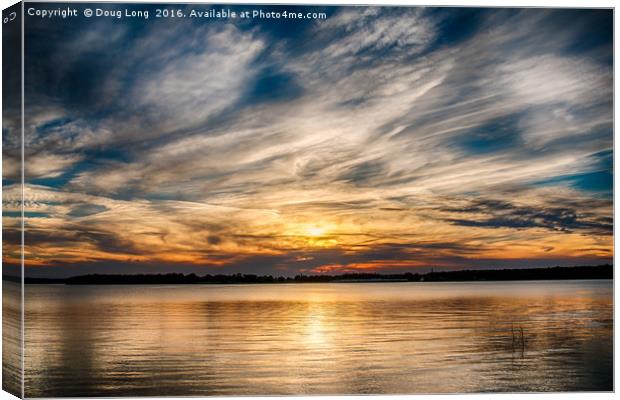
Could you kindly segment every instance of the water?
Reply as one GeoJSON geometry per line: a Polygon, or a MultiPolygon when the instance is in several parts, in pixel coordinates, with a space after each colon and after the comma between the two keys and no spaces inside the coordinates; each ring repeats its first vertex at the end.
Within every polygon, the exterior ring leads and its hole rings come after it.
{"type": "Polygon", "coordinates": [[[20,311],[21,299],[20,285],[6,280],[2,280],[2,311],[3,315],[2,320],[2,389],[11,393],[17,396],[21,396],[21,335],[21,315],[20,311]]]}
{"type": "Polygon", "coordinates": [[[612,391],[613,287],[612,281],[547,281],[537,282],[416,283],[156,286],[93,286],[27,285],[26,290],[26,393],[27,397],[163,395],[371,394],[512,391],[612,391]]]}

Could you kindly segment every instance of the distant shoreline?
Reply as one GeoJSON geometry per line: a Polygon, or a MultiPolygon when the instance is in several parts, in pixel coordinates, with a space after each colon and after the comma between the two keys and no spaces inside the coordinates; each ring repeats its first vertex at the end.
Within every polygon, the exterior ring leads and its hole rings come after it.
{"type": "MultiPolygon", "coordinates": [[[[147,274],[125,275],[107,275],[99,274],[76,276],[68,278],[56,279],[25,277],[25,284],[104,285],[173,284],[270,284],[293,283],[376,283],[399,282],[456,282],[479,281],[517,281],[542,280],[613,279],[613,266],[608,264],[596,266],[559,267],[515,269],[477,270],[468,270],[433,272],[422,274],[409,272],[400,274],[389,274],[367,273],[332,275],[298,275],[294,277],[275,277],[270,275],[262,276],[250,274],[214,275],[198,276],[194,274],[147,274]]],[[[3,279],[7,281],[20,282],[20,277],[3,275],[3,279]]]]}

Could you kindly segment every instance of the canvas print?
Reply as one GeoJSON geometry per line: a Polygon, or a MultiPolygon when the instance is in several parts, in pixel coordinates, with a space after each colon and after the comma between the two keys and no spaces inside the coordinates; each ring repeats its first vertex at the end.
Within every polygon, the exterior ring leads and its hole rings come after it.
{"type": "Polygon", "coordinates": [[[22,2],[3,11],[3,157],[3,389],[19,397],[209,396],[399,394],[515,392],[613,392],[613,9],[130,3],[22,2]]]}

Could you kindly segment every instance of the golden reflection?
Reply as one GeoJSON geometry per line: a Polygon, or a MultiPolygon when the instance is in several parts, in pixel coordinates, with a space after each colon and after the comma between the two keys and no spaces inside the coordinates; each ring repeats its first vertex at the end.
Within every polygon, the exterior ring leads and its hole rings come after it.
{"type": "Polygon", "coordinates": [[[308,320],[305,338],[302,339],[306,346],[325,346],[330,347],[329,338],[325,335],[325,331],[323,309],[323,304],[313,303],[307,317],[308,320]]]}

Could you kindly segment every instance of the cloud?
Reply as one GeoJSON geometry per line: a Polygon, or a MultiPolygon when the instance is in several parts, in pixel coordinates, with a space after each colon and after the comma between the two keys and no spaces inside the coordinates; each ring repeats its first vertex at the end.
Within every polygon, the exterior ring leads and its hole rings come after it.
{"type": "MultiPolygon", "coordinates": [[[[61,26],[36,27],[59,39],[53,53],[36,40],[31,48],[45,60],[61,58],[61,64],[42,63],[28,74],[50,78],[49,85],[32,85],[26,133],[27,209],[46,214],[46,218],[30,218],[33,265],[112,262],[241,269],[260,259],[260,268],[317,270],[404,269],[434,264],[449,267],[522,259],[534,263],[550,260],[605,260],[610,257],[612,216],[607,185],[588,185],[583,182],[611,177],[611,166],[604,161],[612,148],[612,70],[609,62],[611,32],[585,46],[582,38],[592,36],[598,13],[565,14],[561,11],[502,9],[467,14],[468,31],[443,9],[350,7],[331,10],[329,19],[306,24],[294,35],[287,35],[286,26],[222,23],[193,25],[186,22],[119,27],[105,22],[65,32],[61,26]],[[66,85],[76,78],[94,75],[79,93],[67,93],[66,85]],[[569,29],[560,21],[577,16],[582,22],[569,29]],[[92,48],[94,34],[108,38],[92,48]],[[97,57],[112,47],[116,50],[108,59],[97,57]]],[[[16,176],[14,152],[5,154],[5,176],[16,176]]],[[[7,186],[6,205],[15,208],[14,188],[7,186]]]]}
{"type": "Polygon", "coordinates": [[[254,39],[251,34],[243,33],[232,25],[227,25],[220,29],[205,30],[203,39],[206,43],[201,51],[190,49],[171,60],[153,65],[150,74],[142,74],[130,92],[137,108],[150,110],[157,116],[155,121],[163,130],[178,129],[183,126],[190,127],[194,124],[204,123],[209,117],[223,110],[238,100],[252,74],[249,63],[253,60],[264,46],[261,40],[254,39]]]}
{"type": "Polygon", "coordinates": [[[487,207],[483,213],[490,215],[485,219],[480,220],[472,219],[452,219],[447,221],[459,225],[477,227],[487,227],[496,228],[500,227],[517,228],[525,228],[542,227],[554,230],[569,231],[576,229],[581,230],[589,230],[603,235],[610,234],[613,230],[613,220],[610,218],[598,218],[591,220],[593,214],[587,213],[580,215],[573,209],[568,208],[554,207],[543,209],[535,209],[524,207],[517,207],[508,204],[500,206],[500,210],[487,207]]]}
{"type": "Polygon", "coordinates": [[[35,155],[29,155],[27,164],[25,162],[25,173],[30,178],[51,178],[56,177],[63,173],[66,169],[81,160],[83,158],[78,155],[61,155],[45,153],[40,153],[35,155]]]}
{"type": "Polygon", "coordinates": [[[73,207],[69,213],[67,213],[68,216],[77,217],[83,217],[97,214],[102,212],[107,211],[107,207],[101,205],[93,204],[80,204],[82,205],[77,205],[73,207]]]}

